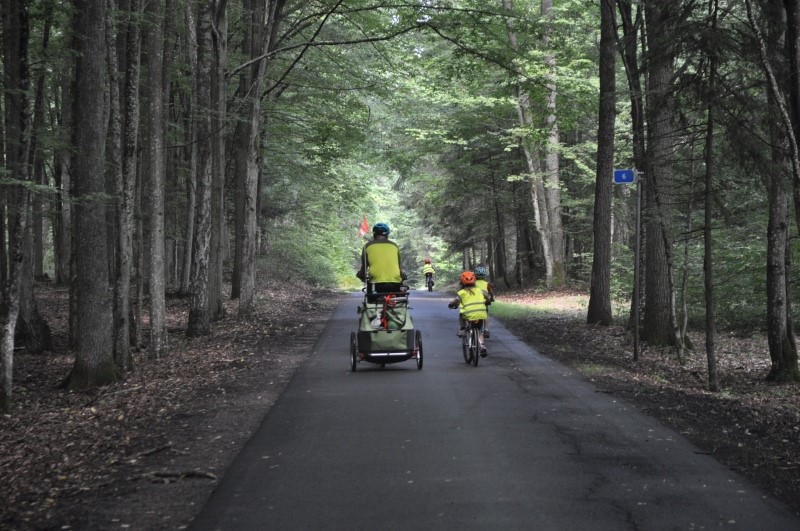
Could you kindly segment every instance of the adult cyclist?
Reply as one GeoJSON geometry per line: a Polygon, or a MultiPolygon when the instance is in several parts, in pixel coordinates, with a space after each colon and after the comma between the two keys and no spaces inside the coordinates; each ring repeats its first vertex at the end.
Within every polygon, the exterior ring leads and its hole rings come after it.
{"type": "Polygon", "coordinates": [[[367,284],[367,294],[399,292],[403,290],[403,282],[407,277],[401,266],[401,260],[399,248],[396,244],[388,239],[390,228],[386,223],[378,223],[373,226],[373,239],[363,246],[361,257],[361,267],[356,276],[367,284]]]}

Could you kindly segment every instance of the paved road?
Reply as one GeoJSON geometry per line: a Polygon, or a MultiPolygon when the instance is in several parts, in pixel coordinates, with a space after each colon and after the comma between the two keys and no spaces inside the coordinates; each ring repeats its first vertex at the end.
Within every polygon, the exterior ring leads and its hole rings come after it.
{"type": "Polygon", "coordinates": [[[424,367],[420,372],[413,360],[384,367],[362,363],[354,374],[349,367],[349,334],[357,325],[356,309],[360,299],[354,295],[341,301],[314,350],[228,471],[191,529],[328,530],[425,530],[642,530],[681,529],[800,530],[800,518],[677,435],[625,403],[598,392],[570,370],[533,351],[494,321],[488,356],[475,368],[464,363],[456,333],[456,312],[447,309],[444,295],[419,291],[412,294],[414,325],[423,333],[424,367]]]}

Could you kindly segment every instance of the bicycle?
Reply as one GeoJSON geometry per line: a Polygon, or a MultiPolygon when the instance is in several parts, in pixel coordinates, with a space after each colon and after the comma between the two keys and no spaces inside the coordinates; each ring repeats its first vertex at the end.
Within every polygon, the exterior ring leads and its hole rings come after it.
{"type": "Polygon", "coordinates": [[[476,367],[479,361],[481,344],[480,340],[480,336],[483,332],[483,320],[466,320],[465,325],[464,334],[462,337],[462,349],[464,358],[466,363],[476,367]]]}
{"type": "Polygon", "coordinates": [[[428,292],[432,292],[434,284],[433,275],[426,275],[426,285],[428,292]]]}

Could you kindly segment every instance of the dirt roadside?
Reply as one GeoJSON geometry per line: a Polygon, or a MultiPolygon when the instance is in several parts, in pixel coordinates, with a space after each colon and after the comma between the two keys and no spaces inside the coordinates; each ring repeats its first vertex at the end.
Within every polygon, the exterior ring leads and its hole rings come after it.
{"type": "MultiPolygon", "coordinates": [[[[39,299],[40,309],[49,319],[59,342],[53,352],[37,356],[19,352],[15,361],[15,413],[0,420],[0,505],[4,507],[0,524],[3,529],[181,529],[188,525],[230,463],[311,350],[337,300],[335,293],[268,285],[260,291],[271,296],[257,301],[257,313],[246,322],[229,317],[216,324],[212,336],[188,341],[180,332],[186,321],[186,301],[175,298],[168,300],[172,347],[169,356],[157,362],[137,353],[137,369],[121,383],[83,393],[64,393],[57,385],[68,372],[73,359],[63,348],[66,309],[63,291],[50,289],[39,299]]],[[[586,327],[569,294],[550,294],[546,303],[562,307],[563,312],[526,322],[506,321],[508,327],[543,353],[578,369],[602,391],[623,398],[669,425],[733,469],[754,480],[800,513],[800,386],[765,384],[769,361],[764,340],[723,336],[718,341],[723,393],[705,392],[704,356],[697,353],[681,368],[671,352],[644,348],[639,363],[631,361],[629,340],[621,328],[586,327]]],[[[508,298],[541,303],[542,295],[525,292],[508,298]]],[[[233,304],[227,315],[236,315],[233,304]]]]}

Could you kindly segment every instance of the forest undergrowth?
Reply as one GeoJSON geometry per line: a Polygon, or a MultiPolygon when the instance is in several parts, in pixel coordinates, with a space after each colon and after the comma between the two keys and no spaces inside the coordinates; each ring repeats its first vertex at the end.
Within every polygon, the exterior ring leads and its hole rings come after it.
{"type": "MultiPolygon", "coordinates": [[[[267,283],[258,292],[271,294],[258,299],[256,315],[245,321],[235,318],[235,303],[228,303],[227,316],[215,325],[211,336],[190,340],[184,337],[187,301],[177,297],[168,298],[171,349],[168,356],[157,361],[137,352],[135,371],[115,385],[69,394],[59,387],[73,361],[66,349],[67,291],[45,284],[37,290],[39,309],[51,325],[56,343],[53,351],[41,354],[16,353],[14,411],[0,420],[0,504],[3,508],[0,529],[181,529],[190,523],[228,466],[311,350],[337,300],[335,294],[302,287],[267,283]]],[[[585,313],[572,293],[542,293],[532,292],[504,293],[497,299],[549,307],[549,311],[523,321],[507,319],[505,325],[544,354],[577,369],[601,391],[626,400],[680,432],[703,450],[764,488],[800,515],[800,385],[766,383],[769,361],[765,337],[720,334],[717,340],[721,393],[706,391],[705,353],[696,352],[680,367],[672,350],[643,347],[639,362],[633,362],[630,338],[621,327],[595,327],[584,325],[585,313]]],[[[703,345],[702,337],[693,337],[694,345],[703,345]]]]}

